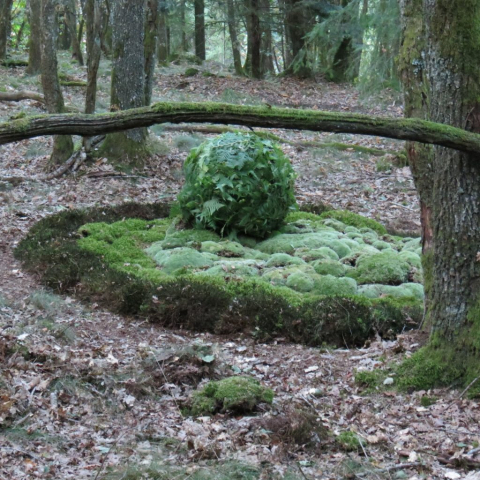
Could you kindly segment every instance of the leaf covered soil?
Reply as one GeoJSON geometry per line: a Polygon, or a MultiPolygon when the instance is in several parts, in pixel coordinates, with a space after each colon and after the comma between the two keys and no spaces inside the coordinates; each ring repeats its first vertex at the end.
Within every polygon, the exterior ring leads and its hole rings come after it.
{"type": "MultiPolygon", "coordinates": [[[[291,343],[280,337],[266,344],[241,334],[220,335],[165,328],[128,315],[114,314],[93,303],[87,306],[69,295],[57,295],[43,289],[36,276],[24,271],[12,255],[12,250],[38,220],[61,210],[133,202],[146,203],[162,199],[173,200],[180,187],[182,162],[188,150],[202,141],[197,133],[171,133],[158,127],[157,153],[143,169],[126,174],[115,170],[100,159],[97,163],[84,165],[76,178],[66,177],[47,182],[33,179],[46,164],[51,146],[50,139],[36,139],[1,147],[0,264],[0,423],[0,476],[4,478],[109,478],[222,479],[454,478],[477,479],[480,411],[478,403],[461,390],[434,389],[412,392],[395,390],[395,364],[412,355],[425,340],[420,333],[402,334],[395,340],[372,340],[361,348],[313,348],[291,343]],[[275,393],[272,405],[261,404],[254,414],[224,412],[194,418],[182,414],[184,402],[209,382],[235,376],[253,377],[275,393]]],[[[295,192],[299,202],[327,203],[338,209],[349,209],[387,224],[389,230],[418,231],[418,212],[409,170],[395,166],[388,157],[379,167],[378,158],[352,149],[357,144],[392,151],[402,144],[368,137],[300,134],[276,131],[278,135],[299,142],[340,141],[351,145],[352,151],[282,145],[299,175],[295,192]]],[[[156,98],[191,99],[207,95],[219,100],[228,87],[242,103],[269,103],[401,115],[394,102],[362,106],[356,94],[339,86],[290,80],[257,82],[227,76],[179,78],[186,66],[161,69],[155,88],[156,98]],[[170,88],[188,81],[186,88],[170,88]]],[[[1,83],[8,89],[39,89],[35,77],[24,78],[22,69],[0,69],[1,83]]],[[[23,111],[42,111],[42,106],[31,101],[18,104],[0,104],[0,115],[5,119],[23,111]]],[[[108,82],[102,65],[99,105],[107,108],[108,82]]],[[[64,90],[69,103],[83,105],[82,90],[70,87],[64,90]]],[[[74,69],[76,78],[85,74],[61,57],[62,69],[74,69]]]]}

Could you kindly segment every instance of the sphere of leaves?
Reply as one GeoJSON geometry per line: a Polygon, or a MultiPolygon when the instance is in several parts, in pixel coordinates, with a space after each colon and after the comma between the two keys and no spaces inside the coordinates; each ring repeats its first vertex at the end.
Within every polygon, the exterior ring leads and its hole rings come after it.
{"type": "Polygon", "coordinates": [[[263,238],[279,227],[289,211],[295,208],[294,186],[295,174],[289,160],[273,142],[251,134],[227,133],[204,143],[190,153],[184,165],[185,184],[178,198],[184,217],[188,220],[194,218],[197,223],[204,227],[213,229],[221,234],[240,233],[263,238]]]}

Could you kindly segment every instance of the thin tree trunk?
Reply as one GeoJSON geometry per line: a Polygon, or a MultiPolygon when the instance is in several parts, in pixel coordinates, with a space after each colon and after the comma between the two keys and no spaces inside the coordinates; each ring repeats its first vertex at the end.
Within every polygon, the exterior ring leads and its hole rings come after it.
{"type": "MultiPolygon", "coordinates": [[[[64,101],[58,77],[58,70],[56,50],[58,26],[56,19],[55,0],[42,0],[42,13],[41,17],[42,23],[41,27],[42,32],[41,76],[46,108],[49,113],[63,113],[65,109],[64,101]]],[[[52,154],[50,160],[50,164],[57,165],[64,162],[71,157],[74,148],[72,139],[70,135],[59,135],[54,137],[54,145],[52,154]]]]}
{"type": "Polygon", "coordinates": [[[9,40],[11,28],[11,11],[13,0],[0,0],[0,59],[6,58],[7,49],[7,45],[9,40]]]}
{"type": "Polygon", "coordinates": [[[205,40],[205,5],[204,0],[194,0],[195,27],[195,53],[198,58],[202,61],[206,59],[205,40]]]}
{"type": "Polygon", "coordinates": [[[145,36],[144,44],[145,48],[145,105],[150,105],[152,96],[153,82],[155,66],[158,30],[158,0],[147,0],[146,5],[146,13],[145,36]]]}
{"type": "Polygon", "coordinates": [[[83,56],[80,43],[78,39],[77,33],[76,22],[77,17],[76,13],[75,0],[69,0],[65,2],[64,7],[65,22],[69,30],[72,48],[73,50],[73,58],[78,61],[79,65],[84,66],[83,56]]]}
{"type": "MultiPolygon", "coordinates": [[[[113,47],[111,91],[111,110],[127,110],[145,105],[145,50],[144,46],[145,24],[145,0],[120,0],[115,3],[113,14],[113,47]]],[[[136,128],[125,132],[108,135],[101,149],[101,153],[113,161],[124,161],[133,165],[142,163],[146,152],[146,144],[147,132],[146,128],[136,128]]]]}
{"type": "Polygon", "coordinates": [[[263,32],[261,40],[261,58],[260,62],[262,75],[267,73],[272,74],[276,71],[275,70],[273,59],[272,30],[271,26],[272,24],[272,18],[270,10],[270,0],[260,0],[261,12],[261,32],[263,32]]]}
{"type": "Polygon", "coordinates": [[[181,49],[184,53],[188,51],[187,39],[186,30],[186,0],[181,0],[180,3],[180,17],[181,39],[181,49]]]}
{"type": "Polygon", "coordinates": [[[261,78],[261,59],[260,55],[261,49],[261,31],[259,13],[259,0],[248,0],[249,10],[247,14],[249,19],[248,24],[249,50],[248,54],[250,57],[249,72],[253,78],[261,78]]]}
{"type": "Polygon", "coordinates": [[[25,72],[30,75],[34,75],[40,73],[41,67],[41,45],[42,39],[41,24],[42,0],[30,0],[29,4],[30,8],[29,17],[30,28],[29,49],[29,53],[28,66],[25,72]]]}
{"type": "Polygon", "coordinates": [[[238,39],[237,32],[235,16],[235,9],[233,0],[227,0],[227,11],[228,25],[230,37],[231,41],[234,64],[235,71],[237,75],[243,75],[244,73],[241,60],[240,48],[240,44],[238,39]]]}
{"type": "Polygon", "coordinates": [[[167,8],[167,4],[165,0],[160,0],[159,6],[158,25],[158,38],[157,59],[159,63],[167,62],[168,58],[169,52],[168,44],[167,17],[168,12],[167,8]]]}

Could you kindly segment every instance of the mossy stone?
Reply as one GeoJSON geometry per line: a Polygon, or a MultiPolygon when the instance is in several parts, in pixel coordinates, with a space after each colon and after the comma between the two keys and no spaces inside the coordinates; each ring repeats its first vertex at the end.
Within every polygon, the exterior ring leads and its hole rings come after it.
{"type": "Polygon", "coordinates": [[[392,245],[391,244],[381,240],[378,240],[374,242],[373,241],[372,246],[380,251],[388,249],[392,249],[392,245]]]}
{"type": "Polygon", "coordinates": [[[362,255],[357,259],[356,268],[348,273],[349,276],[357,280],[358,284],[371,284],[398,285],[406,282],[411,266],[394,251],[385,251],[377,254],[368,254],[362,255]]]}
{"type": "Polygon", "coordinates": [[[219,256],[226,257],[241,257],[245,255],[245,250],[243,246],[239,243],[227,240],[223,241],[217,242],[208,241],[202,243],[199,251],[213,253],[219,256]]]}
{"type": "Polygon", "coordinates": [[[305,264],[305,261],[300,258],[286,254],[282,253],[277,253],[270,256],[266,263],[266,267],[275,267],[291,265],[300,265],[305,264]]]}
{"type": "Polygon", "coordinates": [[[273,400],[274,394],[272,390],[262,386],[258,380],[252,377],[242,376],[235,376],[216,381],[211,381],[200,390],[193,393],[192,398],[190,412],[193,416],[229,411],[242,412],[251,412],[261,403],[271,404],[273,400]]]}
{"type": "Polygon", "coordinates": [[[421,257],[416,253],[412,251],[408,250],[404,250],[399,253],[399,257],[403,259],[409,263],[412,266],[418,269],[421,269],[422,267],[421,257]]]}
{"type": "Polygon", "coordinates": [[[331,275],[337,277],[343,277],[347,270],[346,266],[338,261],[327,259],[323,260],[317,260],[311,263],[316,273],[320,275],[331,275]]]}
{"type": "Polygon", "coordinates": [[[318,275],[313,278],[315,283],[313,293],[320,295],[347,296],[355,295],[357,291],[357,285],[356,281],[349,277],[338,278],[332,275],[318,275]]]}
{"type": "Polygon", "coordinates": [[[212,242],[216,242],[220,241],[220,237],[214,232],[202,229],[187,229],[183,230],[173,230],[173,232],[167,232],[167,234],[161,245],[163,249],[170,249],[187,246],[200,247],[201,243],[209,241],[212,242]]]}
{"type": "Polygon", "coordinates": [[[321,218],[325,219],[329,218],[337,220],[349,226],[356,227],[360,229],[364,228],[368,228],[375,231],[381,235],[388,233],[387,232],[384,226],[374,220],[367,218],[349,211],[343,210],[331,210],[321,214],[321,218]]]}
{"type": "Polygon", "coordinates": [[[192,269],[205,268],[213,266],[213,261],[207,258],[196,250],[188,247],[181,247],[172,249],[159,251],[152,257],[155,261],[165,272],[170,273],[182,268],[192,269]]]}
{"type": "Polygon", "coordinates": [[[295,272],[288,276],[286,283],[286,286],[295,290],[303,293],[310,292],[314,287],[314,280],[307,275],[301,272],[295,272]]]}
{"type": "Polygon", "coordinates": [[[219,263],[208,269],[202,272],[199,272],[200,274],[224,277],[230,277],[235,276],[240,278],[258,276],[259,274],[258,269],[251,265],[245,263],[237,262],[225,262],[219,263]]]}
{"type": "Polygon", "coordinates": [[[272,285],[286,285],[287,275],[284,274],[283,269],[279,269],[273,268],[269,270],[263,272],[261,279],[265,281],[270,283],[272,285]]]}
{"type": "Polygon", "coordinates": [[[197,75],[200,71],[198,69],[191,67],[193,68],[187,68],[184,73],[184,76],[188,77],[192,77],[197,75]]]}

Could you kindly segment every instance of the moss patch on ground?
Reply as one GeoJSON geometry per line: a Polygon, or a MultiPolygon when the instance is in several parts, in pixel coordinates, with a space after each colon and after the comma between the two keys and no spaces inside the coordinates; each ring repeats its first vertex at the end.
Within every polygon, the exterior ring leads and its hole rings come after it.
{"type": "Polygon", "coordinates": [[[271,404],[274,396],[273,391],[262,386],[258,380],[252,377],[240,376],[235,376],[216,381],[212,381],[199,390],[193,393],[189,413],[194,416],[230,411],[239,412],[251,412],[261,403],[271,404]]]}
{"type": "MultiPolygon", "coordinates": [[[[376,240],[379,235],[368,227],[358,228],[306,212],[295,212],[285,225],[293,233],[278,233],[260,243],[246,237],[227,240],[210,231],[184,228],[178,218],[168,218],[170,207],[163,204],[139,205],[129,204],[116,207],[61,212],[36,224],[16,250],[16,256],[24,262],[25,267],[42,273],[45,284],[58,291],[69,291],[74,288],[78,296],[88,301],[102,302],[110,308],[121,313],[141,315],[166,326],[222,333],[248,330],[265,339],[281,334],[293,341],[314,345],[361,345],[376,329],[380,334],[405,328],[407,319],[413,319],[412,327],[422,316],[422,285],[407,281],[399,285],[358,285],[352,273],[357,271],[357,263],[370,265],[375,272],[380,266],[372,260],[385,254],[368,243],[373,236],[376,240]],[[402,289],[402,293],[386,289],[402,289]],[[355,241],[347,235],[356,234],[355,241]]],[[[381,239],[390,245],[389,254],[398,256],[406,247],[415,255],[412,239],[406,241],[393,237],[385,236],[381,239]]],[[[400,259],[408,268],[415,269],[406,259],[400,259]]]]}

